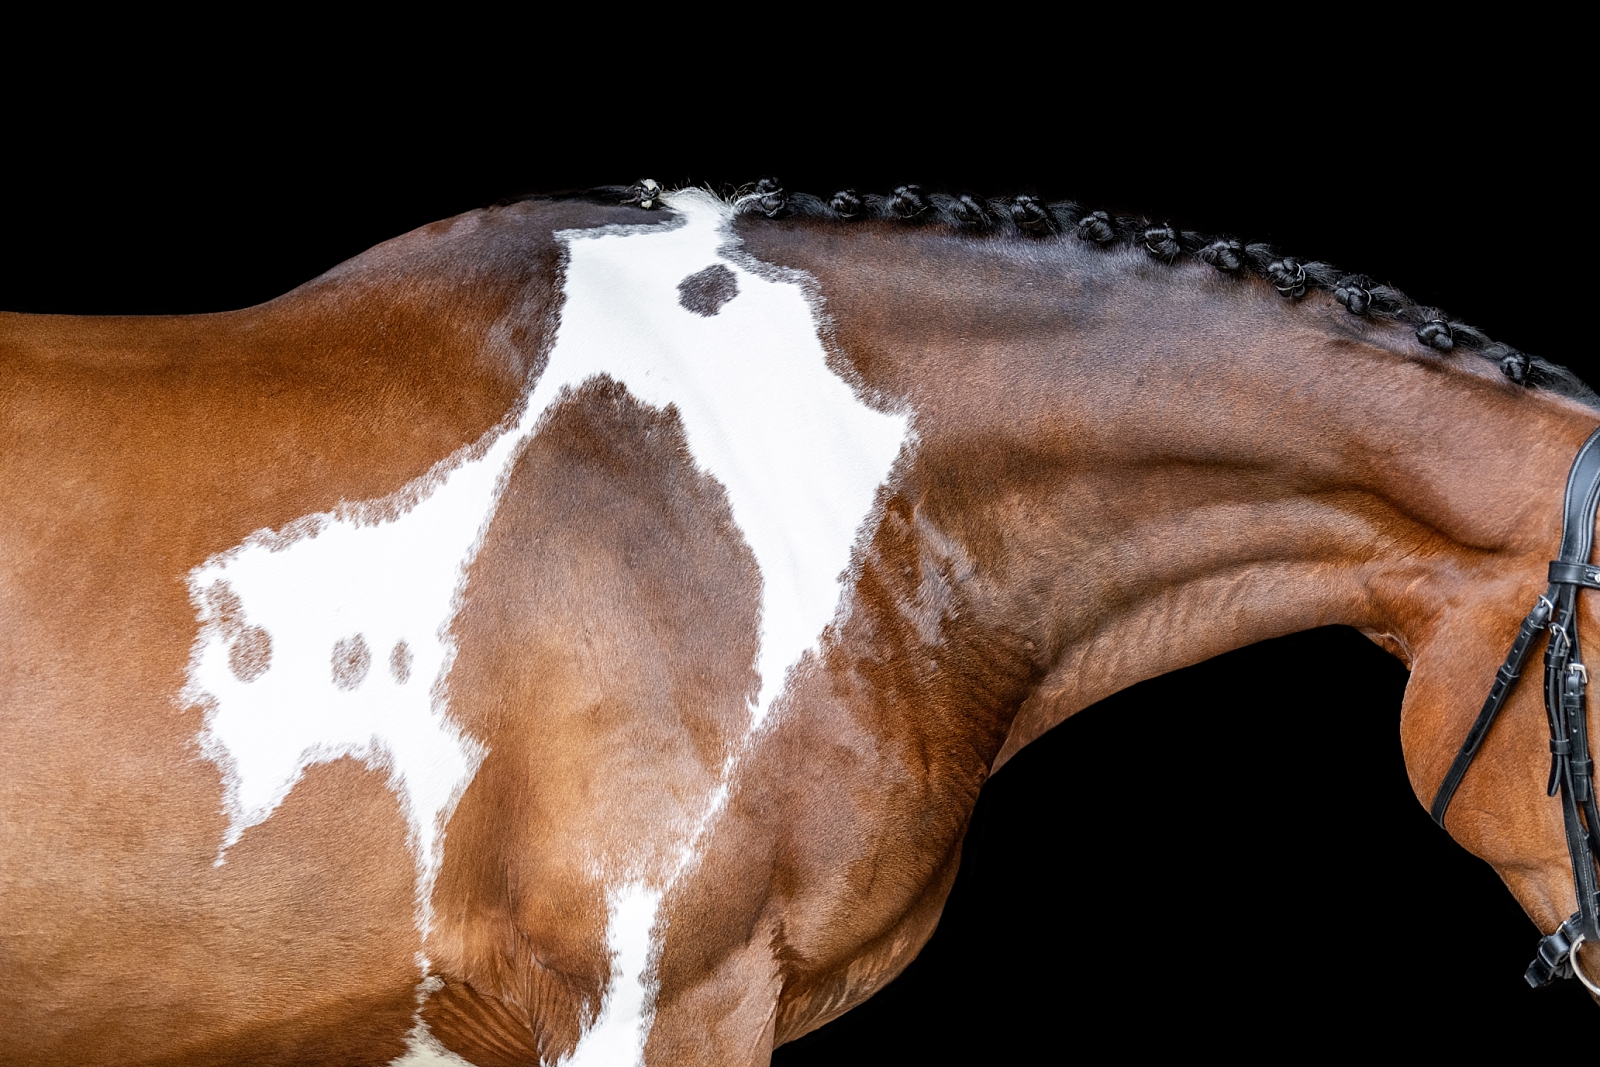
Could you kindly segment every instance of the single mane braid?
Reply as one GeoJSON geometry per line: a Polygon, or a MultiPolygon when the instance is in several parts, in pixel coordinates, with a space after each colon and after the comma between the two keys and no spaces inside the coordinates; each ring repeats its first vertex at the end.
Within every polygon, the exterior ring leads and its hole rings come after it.
{"type": "Polygon", "coordinates": [[[1372,306],[1372,290],[1374,283],[1365,275],[1356,274],[1343,276],[1334,289],[1335,299],[1353,314],[1365,315],[1372,306]]]}
{"type": "Polygon", "coordinates": [[[1169,224],[1146,226],[1143,235],[1143,242],[1146,249],[1153,257],[1171,263],[1183,252],[1179,242],[1179,233],[1169,224]]]}
{"type": "MultiPolygon", "coordinates": [[[[1436,353],[1472,352],[1494,362],[1508,380],[1529,388],[1542,388],[1600,408],[1600,397],[1567,368],[1490,339],[1482,332],[1435,309],[1418,305],[1397,288],[1376,283],[1368,275],[1344,272],[1330,264],[1283,255],[1269,245],[1181,230],[1171,223],[1115,215],[1103,210],[1088,211],[1071,201],[1046,202],[1029,194],[994,198],[927,192],[916,184],[900,185],[887,195],[864,194],[848,187],[825,198],[787,191],[776,178],[769,177],[735,191],[731,199],[737,213],[748,216],[826,220],[849,224],[862,219],[913,225],[943,225],[962,233],[1007,235],[1019,239],[1077,240],[1101,248],[1139,246],[1157,261],[1173,265],[1189,257],[1228,275],[1252,275],[1271,283],[1285,299],[1298,301],[1313,289],[1327,292],[1352,315],[1407,323],[1413,329],[1418,344],[1436,353]]],[[[608,187],[592,191],[598,197],[653,210],[660,202],[661,186],[649,179],[627,187],[608,187]]]]}

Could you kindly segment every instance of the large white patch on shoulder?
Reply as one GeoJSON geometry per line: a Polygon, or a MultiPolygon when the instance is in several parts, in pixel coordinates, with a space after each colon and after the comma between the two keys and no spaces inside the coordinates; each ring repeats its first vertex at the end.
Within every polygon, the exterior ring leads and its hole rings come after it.
{"type": "Polygon", "coordinates": [[[554,402],[561,390],[603,373],[620,381],[641,401],[659,407],[676,406],[695,460],[725,487],[732,513],[762,572],[760,691],[753,707],[754,725],[760,724],[783,685],[786,672],[817,640],[836,610],[853,543],[904,440],[908,419],[872,410],[828,367],[813,310],[797,283],[764,279],[722,259],[718,251],[731,241],[727,207],[704,193],[689,191],[671,196],[668,204],[688,218],[682,227],[644,234],[573,235],[558,342],[529,407],[540,410],[554,402]],[[682,280],[719,265],[735,277],[738,294],[709,317],[688,312],[679,298],[682,280]]]}
{"type": "MultiPolygon", "coordinates": [[[[868,407],[828,366],[813,310],[799,284],[756,275],[722,253],[731,246],[730,209],[709,195],[690,190],[667,198],[682,224],[616,232],[574,231],[561,235],[570,249],[560,324],[550,360],[515,426],[495,431],[389,498],[306,517],[280,531],[261,531],[192,571],[188,584],[201,623],[184,698],[207,707],[201,750],[222,767],[228,827],[217,862],[248,828],[268,818],[310,765],[351,755],[386,771],[409,824],[417,865],[417,923],[426,936],[445,823],[485,753],[482,742],[463,733],[448,717],[448,676],[455,652],[450,632],[469,570],[517,453],[565,391],[607,374],[647,405],[677,408],[695,461],[725,488],[735,520],[761,570],[760,689],[752,703],[749,734],[760,728],[791,669],[817,641],[837,610],[851,550],[907,434],[908,418],[868,407]]],[[[578,1062],[596,1053],[637,1059],[648,1029],[651,997],[646,978],[653,954],[633,947],[641,933],[650,941],[656,906],[674,873],[614,889],[614,979],[598,1023],[579,1048],[578,1062]]],[[[726,779],[705,803],[711,819],[728,792],[726,779]]]]}

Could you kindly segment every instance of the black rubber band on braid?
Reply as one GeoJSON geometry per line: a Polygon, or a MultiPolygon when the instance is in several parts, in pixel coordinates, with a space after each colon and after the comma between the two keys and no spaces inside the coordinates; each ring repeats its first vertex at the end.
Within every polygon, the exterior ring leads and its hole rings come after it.
{"type": "Polygon", "coordinates": [[[1336,301],[1345,307],[1352,314],[1365,317],[1372,308],[1373,302],[1372,288],[1374,284],[1371,279],[1364,275],[1344,275],[1336,284],[1334,295],[1336,301]]]}
{"type": "Polygon", "coordinates": [[[1439,351],[1451,351],[1455,346],[1455,337],[1449,322],[1435,313],[1416,327],[1416,336],[1422,344],[1439,351]]]}
{"type": "Polygon", "coordinates": [[[1083,216],[1077,224],[1076,235],[1081,239],[1097,245],[1106,245],[1115,240],[1117,235],[1113,221],[1106,211],[1093,211],[1083,216]]]}
{"type": "Polygon", "coordinates": [[[767,177],[759,180],[752,195],[754,206],[769,218],[777,218],[786,215],[787,200],[785,191],[776,177],[767,177]]]}
{"type": "Polygon", "coordinates": [[[1291,299],[1299,299],[1305,295],[1307,288],[1307,271],[1305,265],[1293,257],[1282,257],[1270,261],[1264,271],[1267,278],[1277,289],[1279,293],[1291,299]]]}
{"type": "Polygon", "coordinates": [[[1509,345],[1494,342],[1485,348],[1484,355],[1497,363],[1504,375],[1514,383],[1527,387],[1531,386],[1532,369],[1530,357],[1509,345]]]}
{"type": "Polygon", "coordinates": [[[1003,217],[1007,219],[1023,233],[1038,236],[1056,233],[1055,221],[1043,201],[1036,197],[1028,195],[1019,195],[1007,201],[1002,201],[993,205],[1003,217]]]}
{"type": "Polygon", "coordinates": [[[1170,223],[1147,224],[1141,235],[1143,245],[1147,253],[1158,260],[1169,263],[1176,259],[1182,252],[1179,233],[1170,223]]]}
{"type": "Polygon", "coordinates": [[[861,196],[853,189],[846,189],[835,192],[828,202],[829,208],[841,218],[848,219],[861,217],[865,210],[865,204],[861,196]]]}
{"type": "Polygon", "coordinates": [[[884,210],[889,217],[905,220],[915,219],[928,211],[930,205],[921,188],[913,184],[898,186],[885,201],[884,210]]]}

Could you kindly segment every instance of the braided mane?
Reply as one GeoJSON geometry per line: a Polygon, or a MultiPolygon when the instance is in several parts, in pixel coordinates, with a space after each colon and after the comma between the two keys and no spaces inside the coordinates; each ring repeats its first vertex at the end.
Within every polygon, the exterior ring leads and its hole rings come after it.
{"type": "MultiPolygon", "coordinates": [[[[994,198],[926,192],[917,185],[902,185],[883,195],[844,189],[827,198],[785,190],[776,179],[768,178],[734,191],[729,198],[740,215],[770,218],[803,218],[844,222],[865,219],[946,227],[963,233],[1007,235],[1019,239],[1075,239],[1102,247],[1141,246],[1153,259],[1170,264],[1189,257],[1227,274],[1257,276],[1271,283],[1286,299],[1297,300],[1313,289],[1327,291],[1352,314],[1410,324],[1419,344],[1441,353],[1461,349],[1495,363],[1509,380],[1530,388],[1540,388],[1600,408],[1600,397],[1567,368],[1493,340],[1478,329],[1437,309],[1417,304],[1399,289],[1324,262],[1284,255],[1266,243],[1246,243],[1227,235],[1207,235],[1179,228],[1169,222],[1089,210],[1072,201],[1047,202],[1029,195],[994,198]]],[[[667,189],[648,179],[630,186],[595,189],[590,195],[653,209],[667,189]]]]}

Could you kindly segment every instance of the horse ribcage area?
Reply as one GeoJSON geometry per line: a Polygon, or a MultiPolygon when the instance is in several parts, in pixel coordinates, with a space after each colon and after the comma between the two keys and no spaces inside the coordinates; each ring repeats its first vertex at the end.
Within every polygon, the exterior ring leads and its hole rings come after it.
{"type": "Polygon", "coordinates": [[[189,698],[208,708],[203,750],[222,767],[229,825],[223,854],[247,829],[270,815],[310,764],[351,755],[387,772],[411,824],[414,849],[426,874],[436,867],[440,823],[482,755],[482,746],[455,727],[445,714],[444,683],[453,654],[449,631],[475,544],[492,514],[497,485],[520,435],[504,432],[475,455],[459,456],[394,500],[304,519],[281,532],[256,534],[234,550],[214,558],[189,577],[202,628],[190,668],[189,698]]]}

